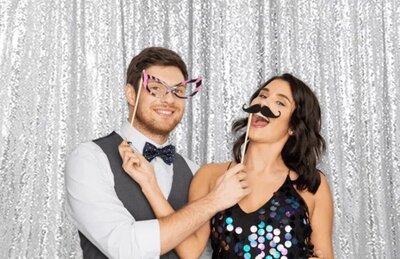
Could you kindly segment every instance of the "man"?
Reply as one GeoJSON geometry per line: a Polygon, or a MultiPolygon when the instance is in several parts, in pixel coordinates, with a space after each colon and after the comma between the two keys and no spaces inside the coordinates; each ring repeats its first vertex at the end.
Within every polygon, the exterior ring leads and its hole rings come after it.
{"type": "Polygon", "coordinates": [[[168,138],[170,133],[182,119],[186,101],[180,97],[193,94],[180,83],[187,79],[188,75],[185,64],[176,52],[163,48],[153,47],[145,49],[133,58],[128,69],[125,93],[129,109],[129,121],[131,121],[135,103],[138,98],[138,105],[133,127],[126,120],[120,130],[100,139],[81,144],[69,157],[66,169],[66,212],[79,231],[84,258],[160,258],[178,258],[173,249],[186,238],[204,224],[216,213],[235,204],[249,192],[244,181],[236,176],[244,168],[241,164],[232,168],[223,176],[210,194],[186,206],[188,190],[193,174],[198,168],[194,163],[175,152],[173,146],[169,145],[168,138]],[[158,183],[162,192],[176,212],[156,220],[153,212],[140,187],[123,169],[123,165],[118,146],[126,144],[128,140],[137,151],[142,153],[153,165],[158,183]],[[143,72],[153,77],[161,79],[152,81],[155,85],[142,89],[140,96],[136,99],[143,72]],[[159,89],[165,89],[163,93],[159,95],[159,89]]]}

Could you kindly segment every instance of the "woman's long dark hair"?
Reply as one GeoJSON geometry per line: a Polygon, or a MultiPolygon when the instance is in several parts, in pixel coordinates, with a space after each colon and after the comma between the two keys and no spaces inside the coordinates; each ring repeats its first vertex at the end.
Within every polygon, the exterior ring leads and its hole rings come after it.
{"type": "MultiPolygon", "coordinates": [[[[309,87],[303,82],[290,74],[284,74],[282,75],[273,77],[263,84],[250,98],[250,103],[258,96],[260,91],[271,82],[278,79],[283,80],[289,83],[290,87],[296,106],[291,117],[289,126],[295,133],[288,138],[281,152],[282,157],[284,162],[287,167],[296,172],[299,176],[294,183],[299,190],[307,190],[312,193],[316,192],[321,182],[319,171],[316,167],[317,162],[325,148],[325,142],[323,138],[320,134],[321,126],[321,113],[319,103],[315,95],[309,87]]],[[[239,163],[241,159],[241,147],[244,142],[245,132],[238,137],[233,146],[233,153],[235,161],[239,163]]],[[[247,126],[248,118],[240,119],[234,122],[232,128],[233,133],[237,133],[247,126]]]]}

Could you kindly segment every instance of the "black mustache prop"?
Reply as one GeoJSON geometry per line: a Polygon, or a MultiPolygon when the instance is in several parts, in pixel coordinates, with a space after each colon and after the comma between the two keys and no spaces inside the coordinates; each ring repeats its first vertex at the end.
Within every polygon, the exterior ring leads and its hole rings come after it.
{"type": "Polygon", "coordinates": [[[245,112],[250,113],[256,113],[261,112],[262,115],[269,118],[276,118],[280,117],[281,113],[282,112],[278,111],[279,113],[280,114],[276,115],[272,112],[268,106],[261,106],[260,104],[256,104],[251,106],[250,106],[246,108],[244,104],[242,108],[245,112]]]}

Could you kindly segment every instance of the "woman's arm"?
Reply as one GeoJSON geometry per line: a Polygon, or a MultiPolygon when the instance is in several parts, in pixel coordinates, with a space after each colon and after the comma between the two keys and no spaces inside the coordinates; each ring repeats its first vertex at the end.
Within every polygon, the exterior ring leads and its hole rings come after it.
{"type": "MultiPolygon", "coordinates": [[[[190,236],[176,247],[174,247],[180,258],[198,258],[202,253],[208,241],[210,233],[210,226],[208,221],[207,223],[200,227],[190,236]]],[[[148,200],[157,218],[164,217],[175,212],[174,210],[164,197],[156,182],[143,188],[143,192],[148,200]]],[[[210,177],[209,178],[210,173],[207,168],[207,166],[203,167],[197,172],[192,181],[189,192],[189,203],[202,198],[206,196],[210,191],[209,185],[210,177]]]]}
{"type": "MultiPolygon", "coordinates": [[[[175,222],[170,222],[172,217],[176,214],[183,214],[184,210],[190,207],[195,207],[200,211],[204,212],[212,209],[214,213],[208,213],[208,220],[204,217],[204,213],[199,212],[202,216],[203,221],[195,220],[195,217],[200,217],[201,215],[197,214],[189,214],[182,218],[191,222],[202,222],[196,225],[192,225],[188,231],[194,233],[179,244],[175,248],[180,257],[185,258],[198,258],[203,251],[209,237],[210,229],[208,221],[211,216],[219,211],[234,205],[250,192],[246,178],[246,173],[242,172],[244,166],[240,164],[236,165],[223,174],[216,180],[215,185],[211,190],[210,186],[210,177],[215,170],[213,166],[204,166],[198,171],[193,180],[189,192],[189,204],[175,213],[174,209],[170,205],[161,192],[154,174],[154,169],[141,154],[133,153],[131,149],[125,141],[120,145],[119,149],[123,162],[122,166],[129,176],[141,186],[142,190],[160,223],[160,229],[164,225],[179,227],[179,221],[175,222]]],[[[164,236],[161,230],[161,243],[167,243],[170,237],[164,236]]],[[[173,228],[169,227],[167,231],[169,235],[173,234],[173,228]]],[[[163,252],[169,251],[161,249],[163,252]]]]}
{"type": "Polygon", "coordinates": [[[332,196],[326,177],[321,173],[321,183],[315,195],[315,205],[313,213],[311,220],[311,225],[312,229],[311,240],[314,245],[314,252],[319,250],[323,253],[323,258],[330,259],[334,258],[333,252],[332,239],[333,215],[333,201],[332,196]]]}

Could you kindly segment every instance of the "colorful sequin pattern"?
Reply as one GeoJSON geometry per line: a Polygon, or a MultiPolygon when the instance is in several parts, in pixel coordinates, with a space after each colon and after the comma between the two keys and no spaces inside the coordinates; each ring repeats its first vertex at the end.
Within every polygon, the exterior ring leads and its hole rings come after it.
{"type": "Polygon", "coordinates": [[[271,259],[278,258],[283,259],[300,258],[307,258],[312,256],[313,247],[310,241],[311,229],[308,216],[308,208],[304,201],[294,188],[288,175],[284,183],[279,189],[265,205],[257,211],[248,214],[242,211],[238,204],[224,211],[217,213],[211,220],[211,236],[213,251],[213,258],[264,258],[271,259]]]}

